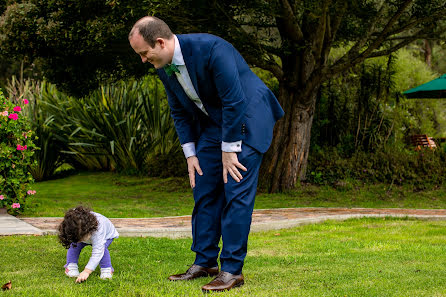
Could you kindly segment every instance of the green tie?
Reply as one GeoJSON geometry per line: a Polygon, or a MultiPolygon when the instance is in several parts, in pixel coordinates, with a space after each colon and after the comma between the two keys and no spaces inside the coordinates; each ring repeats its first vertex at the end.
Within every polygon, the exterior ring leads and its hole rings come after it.
{"type": "Polygon", "coordinates": [[[164,66],[164,69],[167,75],[170,76],[175,72],[180,73],[179,68],[178,70],[177,64],[176,66],[173,62],[172,64],[166,64],[168,65],[164,66]]]}

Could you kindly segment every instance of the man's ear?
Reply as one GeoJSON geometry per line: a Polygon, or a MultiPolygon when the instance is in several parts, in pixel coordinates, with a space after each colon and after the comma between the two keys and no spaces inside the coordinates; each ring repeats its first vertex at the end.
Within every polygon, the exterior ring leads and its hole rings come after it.
{"type": "Polygon", "coordinates": [[[160,43],[160,45],[163,50],[166,46],[166,43],[164,39],[162,38],[157,38],[156,41],[159,45],[160,43]]]}

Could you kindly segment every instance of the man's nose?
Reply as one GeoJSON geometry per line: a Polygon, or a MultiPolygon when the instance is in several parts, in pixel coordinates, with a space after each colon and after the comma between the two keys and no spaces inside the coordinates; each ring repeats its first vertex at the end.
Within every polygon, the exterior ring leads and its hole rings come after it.
{"type": "Polygon", "coordinates": [[[143,63],[146,63],[147,62],[147,58],[143,56],[141,56],[141,59],[143,63]]]}

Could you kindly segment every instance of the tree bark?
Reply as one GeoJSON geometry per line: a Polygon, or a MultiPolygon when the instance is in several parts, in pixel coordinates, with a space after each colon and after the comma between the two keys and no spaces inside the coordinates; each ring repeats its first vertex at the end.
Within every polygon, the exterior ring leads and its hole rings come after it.
{"type": "Polygon", "coordinates": [[[425,39],[424,42],[424,51],[425,63],[430,67],[431,67],[432,49],[429,40],[425,39]]]}
{"type": "Polygon", "coordinates": [[[285,111],[284,117],[277,122],[274,131],[274,137],[270,148],[264,157],[260,175],[261,184],[267,186],[269,192],[275,192],[293,189],[298,181],[305,179],[311,136],[311,129],[313,121],[315,103],[318,88],[314,90],[295,90],[288,88],[284,82],[280,82],[279,91],[279,101],[285,111]],[[308,102],[304,106],[299,102],[308,102]],[[310,99],[306,94],[310,94],[310,99]],[[300,98],[300,96],[305,96],[305,98],[300,98]]]}

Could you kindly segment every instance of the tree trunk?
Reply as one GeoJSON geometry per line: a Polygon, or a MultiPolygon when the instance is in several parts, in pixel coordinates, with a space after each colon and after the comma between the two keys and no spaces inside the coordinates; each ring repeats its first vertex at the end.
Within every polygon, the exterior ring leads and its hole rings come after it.
{"type": "Polygon", "coordinates": [[[425,39],[424,42],[424,49],[425,63],[430,67],[431,67],[432,51],[432,49],[429,40],[425,39]]]}
{"type": "Polygon", "coordinates": [[[292,90],[286,87],[285,83],[281,81],[279,89],[279,101],[285,111],[284,117],[277,122],[274,131],[274,137],[271,146],[265,155],[261,170],[260,177],[262,185],[266,185],[269,192],[275,192],[293,189],[298,181],[305,179],[308,155],[310,146],[311,130],[313,119],[315,102],[318,88],[314,90],[292,90]],[[300,97],[305,95],[305,99],[300,97]],[[302,102],[307,102],[303,106],[302,102]]]}

